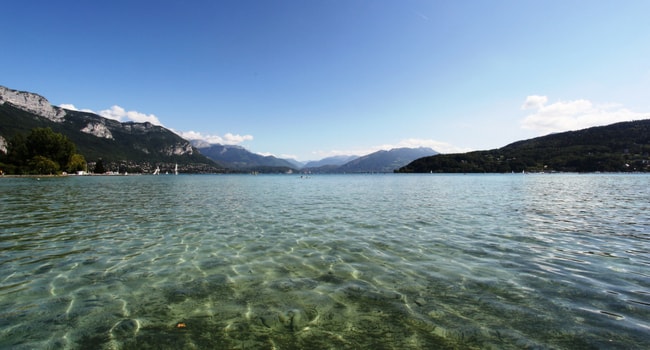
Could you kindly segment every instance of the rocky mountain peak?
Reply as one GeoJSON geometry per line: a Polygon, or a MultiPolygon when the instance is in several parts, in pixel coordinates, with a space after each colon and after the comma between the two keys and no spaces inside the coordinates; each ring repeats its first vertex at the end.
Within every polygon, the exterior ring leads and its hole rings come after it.
{"type": "Polygon", "coordinates": [[[3,86],[0,86],[0,104],[9,103],[16,107],[43,117],[55,122],[62,122],[66,114],[64,109],[52,106],[46,98],[37,94],[9,89],[3,86]]]}

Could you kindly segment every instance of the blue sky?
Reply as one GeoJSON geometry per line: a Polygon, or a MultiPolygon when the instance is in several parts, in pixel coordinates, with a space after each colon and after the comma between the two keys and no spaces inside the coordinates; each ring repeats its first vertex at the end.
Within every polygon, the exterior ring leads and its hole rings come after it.
{"type": "Polygon", "coordinates": [[[0,85],[41,94],[55,105],[91,111],[119,120],[154,121],[183,135],[222,143],[239,144],[256,153],[311,160],[338,154],[364,154],[394,147],[428,146],[444,153],[500,147],[514,141],[555,132],[650,117],[650,1],[425,0],[284,0],[180,1],[161,0],[63,1],[14,1],[3,3],[0,24],[3,35],[0,57],[0,85]]]}

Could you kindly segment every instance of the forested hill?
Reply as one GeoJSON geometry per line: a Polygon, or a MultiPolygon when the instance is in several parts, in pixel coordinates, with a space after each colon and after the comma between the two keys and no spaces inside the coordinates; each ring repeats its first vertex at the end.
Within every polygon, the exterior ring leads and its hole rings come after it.
{"type": "Polygon", "coordinates": [[[487,173],[526,172],[646,172],[650,172],[650,119],[637,121],[626,122],[574,131],[554,134],[513,143],[498,149],[457,154],[442,154],[418,159],[401,168],[396,172],[409,173],[487,173]]]}
{"type": "Polygon", "coordinates": [[[77,152],[85,157],[89,163],[89,168],[100,159],[110,169],[121,169],[130,173],[152,173],[157,166],[163,171],[172,171],[177,164],[180,171],[189,173],[218,172],[224,170],[221,166],[198,152],[189,142],[170,130],[150,123],[121,122],[105,118],[93,113],[63,109],[52,105],[42,96],[29,92],[13,90],[0,85],[0,154],[6,153],[10,140],[18,134],[26,135],[36,128],[48,128],[55,132],[63,135],[74,143],[77,152]]]}

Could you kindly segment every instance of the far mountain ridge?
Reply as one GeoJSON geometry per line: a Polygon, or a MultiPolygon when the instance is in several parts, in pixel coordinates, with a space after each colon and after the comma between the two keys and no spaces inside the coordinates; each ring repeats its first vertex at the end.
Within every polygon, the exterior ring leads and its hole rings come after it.
{"type": "Polygon", "coordinates": [[[316,168],[326,166],[340,166],[359,157],[354,155],[340,155],[334,156],[324,158],[320,160],[309,161],[303,166],[306,168],[316,168]]]}
{"type": "Polygon", "coordinates": [[[303,171],[308,171],[314,173],[390,173],[416,159],[427,156],[438,154],[434,149],[424,147],[418,148],[396,148],[389,150],[380,150],[364,156],[358,157],[339,166],[331,165],[322,166],[317,168],[304,168],[303,171]]]}
{"type": "MultiPolygon", "coordinates": [[[[280,172],[286,172],[295,170],[297,168],[296,164],[284,159],[277,158],[273,156],[265,156],[251,152],[241,146],[233,145],[209,144],[209,146],[202,145],[197,150],[210,159],[221,164],[227,168],[236,171],[280,172]]],[[[201,144],[193,139],[192,144],[201,144]]]]}
{"type": "Polygon", "coordinates": [[[392,172],[409,163],[416,159],[437,154],[439,153],[429,147],[421,147],[417,148],[395,148],[387,151],[381,150],[353,160],[336,169],[340,172],[348,172],[352,173],[369,172],[385,173],[392,172]]]}
{"type": "Polygon", "coordinates": [[[209,144],[205,141],[199,140],[191,140],[192,144],[204,155],[231,170],[238,171],[280,172],[297,171],[312,173],[384,173],[391,172],[422,156],[437,154],[433,149],[424,147],[416,148],[397,148],[389,150],[381,150],[361,157],[357,156],[338,156],[328,157],[318,161],[311,161],[302,166],[300,162],[294,160],[278,158],[273,156],[265,156],[252,152],[241,146],[235,145],[209,144]]]}

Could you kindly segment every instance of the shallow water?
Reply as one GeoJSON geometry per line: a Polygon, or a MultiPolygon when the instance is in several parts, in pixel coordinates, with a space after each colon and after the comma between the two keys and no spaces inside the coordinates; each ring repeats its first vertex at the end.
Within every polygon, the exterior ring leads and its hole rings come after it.
{"type": "Polygon", "coordinates": [[[355,349],[456,348],[460,349],[583,348],[630,349],[648,347],[650,334],[650,176],[644,175],[389,175],[269,176],[228,175],[200,176],[134,176],[0,179],[0,348],[25,349],[40,348],[147,349],[214,348],[241,349],[355,349]]]}

